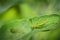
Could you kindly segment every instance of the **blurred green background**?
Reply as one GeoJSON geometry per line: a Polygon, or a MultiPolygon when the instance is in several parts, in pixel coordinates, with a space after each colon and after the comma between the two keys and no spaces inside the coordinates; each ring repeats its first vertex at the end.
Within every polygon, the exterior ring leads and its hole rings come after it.
{"type": "Polygon", "coordinates": [[[60,0],[0,0],[0,40],[60,40],[60,0]],[[39,30],[37,32],[33,31],[36,29],[37,29],[39,30]],[[42,30],[43,31],[39,31],[41,28],[42,30]],[[10,31],[13,33],[12,35],[10,32],[10,31]],[[47,29],[44,29],[45,28],[47,29]]]}

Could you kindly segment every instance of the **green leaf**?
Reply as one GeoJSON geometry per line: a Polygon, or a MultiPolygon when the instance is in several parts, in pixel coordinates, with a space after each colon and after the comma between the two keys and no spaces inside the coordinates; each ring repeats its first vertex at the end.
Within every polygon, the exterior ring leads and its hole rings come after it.
{"type": "Polygon", "coordinates": [[[32,26],[30,27],[33,29],[43,29],[43,31],[46,27],[46,31],[48,28],[48,30],[52,30],[56,28],[58,26],[60,19],[59,21],[60,17],[59,15],[52,14],[54,15],[47,15],[39,17],[31,18],[30,21],[32,26]]]}
{"type": "Polygon", "coordinates": [[[31,28],[34,29],[30,33],[24,36],[25,36],[18,40],[29,40],[32,37],[33,40],[37,40],[38,39],[38,40],[47,40],[48,38],[47,38],[51,31],[54,31],[55,29],[59,28],[59,25],[58,24],[59,24],[59,18],[60,18],[60,16],[54,14],[53,15],[45,15],[45,16],[41,16],[41,17],[35,17],[35,18],[31,18],[30,21],[31,22],[31,28]],[[48,19],[48,21],[47,22],[44,22],[45,19],[48,19]],[[43,23],[42,25],[41,23],[43,23]],[[38,25],[39,23],[40,25],[38,25]],[[37,34],[36,33],[37,33],[37,34]],[[36,34],[36,35],[35,34],[36,34]],[[35,35],[35,36],[34,35],[35,35]],[[45,37],[46,36],[46,37],[45,37]]]}

